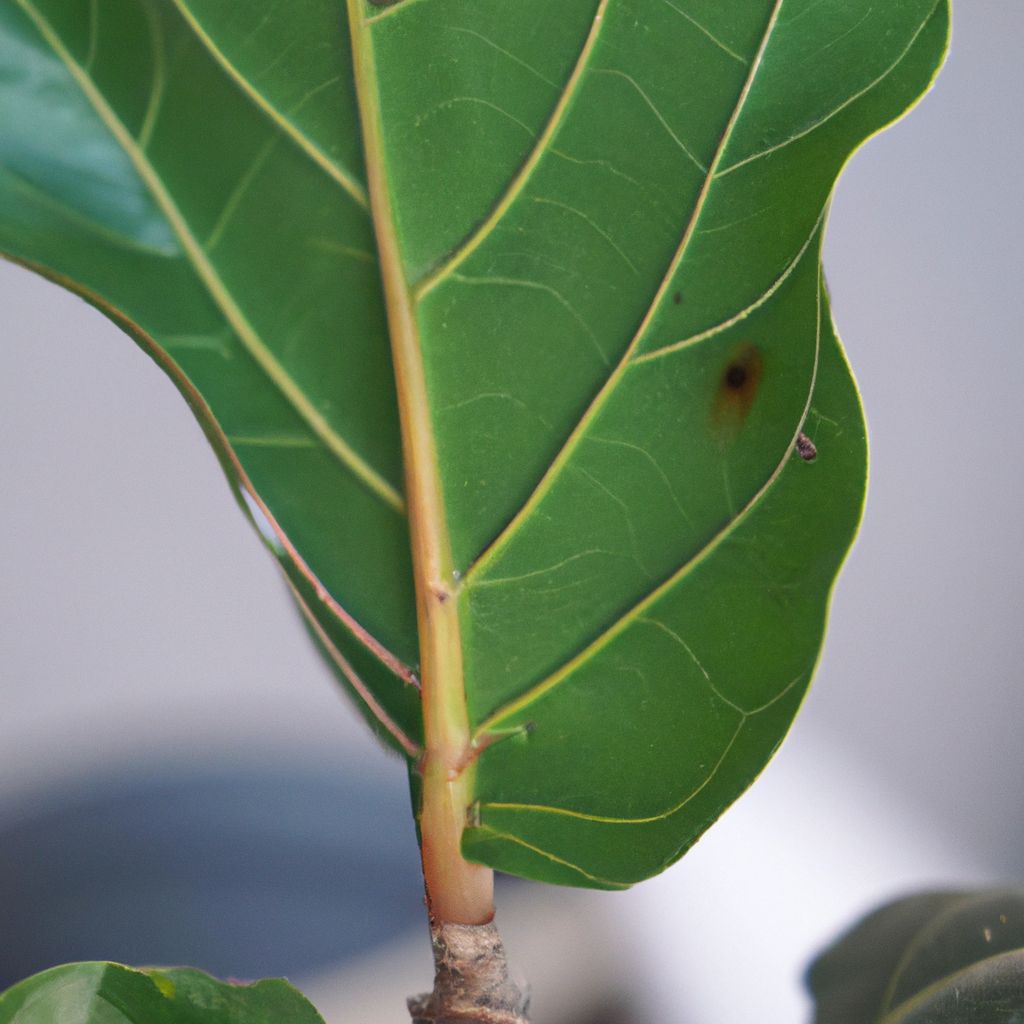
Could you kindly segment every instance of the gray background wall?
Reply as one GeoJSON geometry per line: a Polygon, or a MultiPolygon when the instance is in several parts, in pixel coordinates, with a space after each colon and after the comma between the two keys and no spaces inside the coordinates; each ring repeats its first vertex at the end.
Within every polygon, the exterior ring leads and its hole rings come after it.
{"type": "MultiPolygon", "coordinates": [[[[781,810],[772,828],[830,829],[829,814],[845,822],[842,791],[810,821],[803,791],[782,786],[788,768],[832,756],[877,780],[879,807],[893,795],[980,874],[1024,877],[1024,627],[1021,623],[1024,564],[1020,517],[1024,488],[1021,396],[1024,391],[1021,158],[1019,41],[1024,37],[1024,5],[1018,0],[959,0],[952,60],[933,93],[909,119],[858,154],[840,183],[829,231],[826,263],[836,319],[864,393],[873,444],[870,497],[862,534],[838,587],[824,662],[794,734],[760,784],[781,810]]],[[[373,747],[312,652],[270,561],[238,512],[197,426],[169,383],[130,342],[85,305],[15,267],[0,264],[0,562],[4,574],[0,594],[0,803],[31,799],[49,785],[138,757],[196,758],[209,751],[307,761],[394,781],[402,770],[373,747]]],[[[868,799],[853,824],[882,849],[892,836],[868,799]]],[[[760,800],[757,788],[721,825],[723,835],[760,800]]],[[[731,854],[714,830],[698,849],[725,861],[731,854]]],[[[801,882],[794,878],[785,898],[799,905],[801,882]]]]}

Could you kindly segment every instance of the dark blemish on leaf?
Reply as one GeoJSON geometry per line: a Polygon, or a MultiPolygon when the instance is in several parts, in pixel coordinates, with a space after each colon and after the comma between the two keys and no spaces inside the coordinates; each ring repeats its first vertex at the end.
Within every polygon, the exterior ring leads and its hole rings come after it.
{"type": "Polygon", "coordinates": [[[734,390],[741,390],[746,382],[747,378],[747,370],[743,365],[735,364],[729,366],[726,372],[724,380],[726,386],[734,390]]]}
{"type": "Polygon", "coordinates": [[[818,455],[816,446],[806,434],[800,432],[797,436],[795,444],[796,451],[803,460],[809,462],[814,461],[818,455]]]}
{"type": "Polygon", "coordinates": [[[674,304],[679,305],[682,300],[682,296],[680,291],[676,291],[673,296],[673,300],[674,304]]]}
{"type": "Polygon", "coordinates": [[[763,373],[763,358],[759,349],[751,343],[743,343],[733,351],[721,372],[711,407],[711,428],[722,444],[729,444],[735,440],[743,426],[758,395],[763,373]]]}

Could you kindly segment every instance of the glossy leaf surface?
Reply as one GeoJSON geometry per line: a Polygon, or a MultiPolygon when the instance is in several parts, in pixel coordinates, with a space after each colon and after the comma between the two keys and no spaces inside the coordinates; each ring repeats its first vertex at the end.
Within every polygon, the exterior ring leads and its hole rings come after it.
{"type": "Polygon", "coordinates": [[[298,991],[279,978],[250,984],[221,982],[199,971],[190,969],[154,969],[138,970],[111,963],[92,962],[65,965],[39,973],[0,994],[0,1024],[61,1024],[73,1021],[77,1024],[323,1024],[322,1018],[298,991]]]}
{"type": "Polygon", "coordinates": [[[865,918],[817,959],[809,971],[808,983],[816,1002],[815,1024],[1004,1024],[1024,1020],[1024,892],[1012,891],[925,893],[889,904],[865,918]]]}
{"type": "Polygon", "coordinates": [[[462,710],[469,784],[466,856],[518,874],[568,884],[621,888],[674,861],[753,779],[782,739],[805,692],[820,648],[829,590],[858,522],[865,478],[864,428],[856,393],[832,328],[819,254],[833,181],[854,148],[916,101],[939,66],[948,34],[947,0],[560,0],[404,0],[384,6],[332,0],[246,6],[223,0],[0,0],[0,250],[80,292],[128,329],[170,374],[192,403],[289,577],[316,636],[379,729],[418,763],[425,722],[415,677],[438,642],[424,608],[445,608],[445,677],[424,687],[462,710]],[[794,452],[801,433],[818,449],[812,462],[794,452]]]}

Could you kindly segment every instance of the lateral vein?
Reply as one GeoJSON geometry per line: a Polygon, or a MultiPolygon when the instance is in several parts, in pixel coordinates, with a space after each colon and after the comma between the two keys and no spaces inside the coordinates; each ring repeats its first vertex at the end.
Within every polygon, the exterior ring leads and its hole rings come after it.
{"type": "MultiPolygon", "coordinates": [[[[438,267],[424,276],[415,286],[415,299],[420,300],[453,272],[484,242],[504,216],[533,173],[552,140],[557,133],[585,72],[601,30],[609,0],[599,0],[590,29],[572,72],[561,91],[559,98],[545,127],[527,158],[490,214],[468,238],[438,267]]],[[[408,4],[417,0],[405,0],[408,4]]]]}
{"type": "Polygon", "coordinates": [[[590,424],[615,390],[669,290],[673,279],[688,250],[715,177],[716,170],[751,90],[765,52],[776,25],[783,0],[776,0],[758,50],[730,118],[725,127],[679,245],[641,322],[617,364],[591,402],[531,494],[513,517],[464,573],[463,581],[467,586],[512,538],[551,488],[566,466],[590,424]]]}
{"type": "Polygon", "coordinates": [[[270,103],[245,77],[203,28],[185,0],[172,0],[182,17],[208,52],[253,103],[280,130],[290,137],[295,144],[306,153],[309,158],[340,185],[359,206],[368,211],[369,203],[366,191],[350,172],[329,156],[283,113],[270,103]]]}
{"type": "Polygon", "coordinates": [[[513,715],[522,711],[553,690],[620,635],[634,622],[641,618],[648,609],[683,580],[727,540],[750,516],[772,489],[791,457],[795,440],[810,408],[816,383],[821,341],[822,311],[822,286],[819,273],[817,322],[814,362],[805,402],[796,427],[774,469],[759,489],[738,512],[718,532],[671,574],[623,613],[592,641],[548,676],[494,712],[478,726],[476,736],[483,736],[513,715]]]}
{"type": "Polygon", "coordinates": [[[30,0],[16,0],[75,80],[107,128],[126,152],[166,218],[200,279],[245,348],[271,381],[281,392],[312,431],[356,478],[385,504],[400,513],[404,512],[404,501],[398,491],[359,455],[334,429],[314,406],[257,333],[231,295],[208,256],[199,243],[154,166],[113,110],[83,67],[73,58],[52,26],[30,0]]]}

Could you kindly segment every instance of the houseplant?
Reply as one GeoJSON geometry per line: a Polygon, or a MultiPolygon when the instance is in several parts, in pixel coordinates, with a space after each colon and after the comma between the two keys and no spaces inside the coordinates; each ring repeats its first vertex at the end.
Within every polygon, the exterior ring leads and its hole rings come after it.
{"type": "MultiPolygon", "coordinates": [[[[715,443],[719,446],[719,462],[715,465],[720,466],[722,461],[721,456],[722,451],[728,450],[729,445],[740,443],[737,439],[741,434],[742,429],[745,427],[744,421],[751,408],[757,409],[752,399],[757,398],[757,393],[759,389],[761,376],[764,371],[763,358],[756,346],[751,347],[750,342],[741,342],[734,348],[728,352],[729,358],[725,360],[725,365],[719,368],[720,380],[716,377],[714,382],[717,381],[720,394],[718,398],[711,402],[711,409],[709,414],[710,424],[709,428],[714,436],[715,443]]],[[[638,96],[641,103],[641,111],[645,101],[649,107],[648,115],[653,114],[656,121],[660,116],[659,109],[657,105],[650,102],[650,97],[647,91],[634,80],[630,84],[630,77],[620,69],[608,68],[601,68],[596,70],[602,72],[604,75],[605,84],[611,82],[616,84],[623,83],[623,87],[627,89],[627,94],[632,97],[633,101],[637,101],[638,96]]],[[[564,302],[564,297],[560,293],[556,294],[552,291],[553,286],[547,285],[547,291],[541,287],[539,282],[531,281],[528,285],[526,279],[512,278],[505,276],[504,280],[500,281],[495,278],[486,283],[481,279],[475,279],[471,282],[461,282],[464,284],[469,284],[486,287],[503,287],[522,290],[529,290],[537,292],[544,292],[548,301],[553,300],[560,305],[559,298],[564,302]]],[[[743,56],[737,51],[731,53],[728,51],[736,49],[727,43],[723,49],[722,45],[722,41],[715,32],[700,32],[696,30],[692,24],[692,19],[688,18],[684,15],[677,15],[682,18],[680,25],[687,23],[685,31],[692,33],[697,31],[697,35],[702,35],[706,37],[703,41],[701,45],[708,45],[710,39],[713,43],[717,38],[717,47],[725,54],[717,59],[726,59],[742,68],[744,60],[743,56]]],[[[512,743],[522,740],[525,743],[534,733],[529,732],[526,727],[533,723],[528,722],[520,723],[521,727],[521,732],[518,737],[511,735],[507,736],[499,734],[496,729],[492,734],[479,737],[485,739],[500,738],[509,745],[502,748],[496,744],[493,753],[487,753],[486,758],[492,760],[500,754],[505,757],[505,752],[513,749],[512,743]]],[[[706,177],[707,181],[711,182],[720,169],[723,173],[722,176],[724,181],[724,172],[734,168],[737,172],[741,169],[738,161],[735,165],[723,163],[727,151],[725,146],[720,146],[711,154],[712,160],[706,162],[709,166],[705,167],[706,177]],[[713,175],[711,172],[713,163],[718,168],[713,175]]],[[[630,552],[630,556],[634,562],[642,562],[644,558],[640,557],[640,552],[636,550],[630,551],[631,546],[636,539],[625,535],[630,535],[632,531],[632,526],[628,521],[624,527],[623,522],[618,522],[618,524],[613,526],[606,523],[607,528],[624,536],[617,539],[626,543],[620,545],[624,551],[630,552]]],[[[584,212],[574,208],[564,209],[558,216],[572,218],[574,215],[579,220],[584,221],[583,229],[597,230],[600,237],[601,232],[600,225],[593,222],[594,218],[589,216],[584,212]],[[583,212],[583,216],[579,215],[583,212]]],[[[683,638],[672,627],[658,621],[650,621],[654,624],[650,628],[664,632],[673,642],[678,643],[679,647],[686,652],[691,645],[683,638]]],[[[622,259],[627,266],[636,262],[629,255],[625,254],[621,251],[623,247],[615,242],[613,237],[612,239],[605,239],[609,247],[609,251],[603,255],[609,259],[622,259]]],[[[744,705],[737,707],[737,701],[727,697],[725,702],[729,704],[731,699],[731,706],[740,715],[748,714],[752,715],[759,714],[757,710],[763,708],[767,712],[771,706],[770,703],[752,703],[752,705],[744,705]]],[[[605,500],[613,502],[616,497],[614,494],[607,494],[608,487],[605,485],[603,492],[601,486],[602,481],[600,476],[591,471],[593,467],[589,468],[585,467],[580,471],[588,473],[591,480],[591,485],[597,488],[595,494],[605,494],[605,500]],[[596,484],[592,481],[596,479],[596,484]]],[[[218,222],[213,224],[211,230],[211,237],[206,244],[212,248],[217,248],[223,240],[224,236],[224,224],[229,224],[230,220],[225,220],[223,225],[218,219],[218,222]]],[[[684,309],[689,308],[689,303],[685,300],[681,290],[675,291],[671,291],[667,288],[663,288],[662,292],[667,304],[671,295],[671,301],[673,305],[678,305],[684,309]],[[678,295],[678,303],[676,300],[678,295]]],[[[510,865],[507,858],[512,855],[510,854],[511,847],[516,846],[516,839],[519,841],[517,846],[521,849],[529,849],[528,840],[523,840],[523,836],[519,835],[515,839],[506,842],[504,852],[497,858],[500,862],[502,857],[506,858],[506,866],[510,865]]],[[[378,13],[374,13],[373,17],[379,20],[374,24],[386,25],[389,18],[393,18],[392,24],[399,24],[399,15],[404,17],[396,6],[390,14],[386,10],[378,13]]],[[[595,548],[572,552],[567,557],[581,562],[587,558],[600,560],[600,550],[595,548]]],[[[151,139],[153,131],[158,119],[155,115],[152,120],[148,119],[148,115],[143,115],[140,128],[140,133],[145,137],[147,141],[151,139]],[[146,134],[146,125],[150,125],[150,133],[146,134]]],[[[271,446],[267,443],[269,439],[266,434],[261,437],[255,437],[251,436],[247,437],[237,436],[236,439],[237,444],[245,445],[248,441],[250,446],[271,446]]],[[[184,347],[202,347],[199,343],[203,337],[206,337],[207,350],[209,351],[215,340],[211,341],[212,335],[208,338],[200,333],[200,335],[189,335],[184,347]]],[[[466,26],[462,26],[462,35],[471,40],[475,40],[472,45],[479,45],[481,40],[475,39],[474,35],[479,36],[480,34],[477,29],[466,26]]],[[[806,641],[805,645],[812,653],[817,643],[817,629],[810,630],[811,635],[801,638],[804,641],[806,641]]],[[[798,677],[794,676],[793,679],[785,681],[787,685],[794,684],[794,689],[787,692],[791,694],[796,695],[798,689],[802,689],[806,683],[806,679],[800,678],[798,683],[798,677]]],[[[660,458],[655,464],[651,463],[654,468],[655,474],[665,474],[671,471],[666,468],[669,464],[660,458]]],[[[539,206],[543,204],[549,207],[556,207],[560,201],[551,199],[551,197],[543,196],[534,198],[539,206]]],[[[437,598],[438,606],[443,606],[449,598],[449,595],[444,588],[446,584],[439,591],[435,591],[433,595],[437,598]]],[[[311,445],[298,443],[302,439],[293,434],[290,438],[285,438],[289,446],[294,447],[300,450],[311,445]]],[[[703,659],[698,657],[690,651],[694,665],[699,672],[708,675],[703,659]]],[[[488,400],[492,399],[499,400],[504,400],[508,398],[508,394],[503,395],[496,393],[492,394],[481,391],[469,401],[475,401],[483,395],[489,394],[488,400]]],[[[240,331],[243,337],[248,333],[245,324],[238,317],[232,313],[228,318],[234,318],[236,328],[240,331]]],[[[627,441],[622,438],[610,438],[604,437],[598,439],[598,443],[602,443],[610,440],[612,444],[619,443],[625,448],[628,444],[634,443],[631,441],[627,441]]],[[[803,536],[800,543],[805,543],[807,535],[813,536],[814,532],[814,527],[808,528],[808,524],[806,520],[802,523],[802,532],[803,536]]],[[[776,687],[769,691],[770,695],[781,700],[787,695],[783,688],[776,687]]],[[[210,277],[210,267],[203,268],[203,260],[199,259],[201,274],[206,273],[208,285],[216,283],[210,277]]],[[[730,229],[730,223],[717,223],[712,226],[712,230],[720,230],[723,232],[728,233],[730,229]]],[[[87,49],[83,54],[80,68],[86,66],[90,61],[90,57],[96,56],[87,49]]],[[[837,545],[833,538],[833,545],[829,549],[831,554],[834,558],[838,558],[842,544],[837,545]]],[[[476,619],[477,628],[483,629],[486,616],[477,612],[476,619]]],[[[699,192],[701,197],[710,197],[708,209],[712,209],[711,201],[712,197],[712,190],[708,188],[699,192]]],[[[492,580],[486,582],[498,587],[498,581],[506,581],[500,585],[505,587],[508,582],[508,578],[496,577],[492,580]]],[[[541,592],[541,597],[546,598],[551,598],[554,587],[547,587],[541,592]]],[[[559,779],[559,784],[568,785],[565,776],[569,773],[558,772],[556,774],[559,779]]],[[[662,121],[662,128],[669,127],[669,134],[676,142],[681,142],[674,131],[662,121]]],[[[752,56],[746,59],[748,66],[753,65],[757,65],[756,55],[752,50],[752,56]]],[[[783,23],[782,13],[776,9],[772,16],[776,19],[779,24],[783,23]]],[[[260,168],[264,165],[253,164],[253,177],[257,177],[261,172],[260,168]]],[[[562,313],[568,313],[571,318],[572,309],[571,304],[565,303],[562,309],[562,313]]],[[[673,848],[677,853],[680,844],[679,836],[672,838],[673,848]]],[[[680,507],[674,496],[672,496],[678,512],[681,517],[685,515],[684,509],[680,507]]],[[[570,586],[581,587],[581,582],[580,577],[569,581],[570,586]]],[[[534,569],[529,569],[527,573],[520,573],[520,579],[525,579],[526,575],[537,572],[538,576],[541,573],[534,569]]],[[[441,917],[453,915],[456,916],[465,915],[449,911],[441,911],[441,917]]],[[[733,788],[745,784],[745,778],[738,781],[735,780],[731,783],[733,788]]],[[[413,81],[412,85],[407,84],[411,88],[422,89],[422,83],[413,81]]],[[[450,864],[455,858],[445,857],[441,858],[442,864],[450,864]]],[[[855,36],[858,30],[856,26],[851,22],[849,28],[851,33],[855,36]]],[[[697,232],[697,219],[693,218],[691,222],[694,226],[693,237],[695,237],[697,232]]],[[[553,571],[552,564],[556,568],[561,564],[569,564],[567,563],[552,563],[544,567],[553,571]]],[[[350,251],[341,255],[345,255],[358,261],[358,257],[350,251]]],[[[303,579],[296,580],[297,584],[301,588],[304,580],[308,583],[308,578],[303,576],[303,579]]],[[[525,873],[529,873],[532,869],[536,874],[537,868],[530,868],[520,867],[525,873]]],[[[528,598],[532,602],[537,603],[538,600],[537,593],[528,598]]],[[[642,564],[635,567],[640,571],[641,576],[646,571],[642,564]]],[[[744,331],[750,327],[750,323],[743,321],[742,330],[744,331]]],[[[698,171],[702,166],[699,156],[695,161],[698,171]]],[[[852,520],[847,520],[846,525],[847,535],[852,524],[852,520]]],[[[456,891],[461,892],[465,891],[465,887],[460,885],[455,887],[456,891]]],[[[905,10],[901,8],[895,11],[898,17],[902,9],[904,13],[910,10],[908,6],[905,10]]],[[[529,428],[524,426],[520,423],[517,428],[528,432],[529,428]]],[[[161,244],[166,243],[167,238],[157,238],[157,242],[161,244]]],[[[640,457],[643,462],[645,457],[643,451],[636,452],[640,457]]],[[[804,443],[804,453],[809,455],[810,451],[806,446],[806,440],[804,443]]],[[[675,513],[670,509],[670,523],[675,517],[675,513]]],[[[444,890],[444,884],[434,887],[435,892],[439,889],[444,890]]],[[[275,159],[268,156],[263,158],[264,162],[275,159]]],[[[753,82],[755,78],[751,77],[743,81],[745,82],[753,82]]],[[[565,234],[564,239],[559,244],[565,245],[565,241],[569,236],[565,234]]],[[[654,853],[654,857],[665,857],[664,853],[660,854],[654,853]]],[[[668,346],[663,346],[664,349],[674,346],[677,342],[673,342],[668,346]]],[[[480,461],[480,453],[476,453],[473,457],[480,461]]],[[[624,557],[620,554],[615,554],[610,557],[617,558],[624,557]]],[[[395,30],[395,39],[400,36],[399,30],[395,30]]],[[[248,337],[251,349],[252,347],[253,337],[248,337]]],[[[820,590],[816,598],[820,601],[822,596],[820,590]]],[[[150,111],[159,110],[156,106],[151,106],[150,111]]],[[[643,445],[632,444],[635,450],[643,445]]],[[[593,17],[593,11],[588,11],[588,17],[593,17]]],[[[508,307],[505,307],[505,311],[502,315],[508,315],[508,307]]],[[[647,489],[650,489],[650,480],[646,481],[647,489]]],[[[654,480],[655,488],[660,486],[658,481],[654,480]]],[[[853,104],[849,103],[844,109],[850,109],[853,104]]],[[[224,296],[220,294],[219,298],[222,305],[224,296]]],[[[791,66],[786,60],[785,65],[788,70],[791,66]]],[[[227,302],[228,312],[230,312],[231,303],[227,302]]],[[[641,480],[639,489],[643,490],[643,481],[641,480]]],[[[730,495],[725,496],[726,501],[731,501],[730,495]]],[[[466,585],[465,593],[469,593],[469,585],[466,585]]],[[[684,152],[687,149],[684,143],[681,147],[684,152]]],[[[778,152],[780,152],[784,146],[778,145],[778,152]]],[[[781,294],[778,289],[771,295],[781,294]]],[[[748,431],[745,436],[750,436],[750,428],[746,428],[748,431]]],[[[381,494],[381,487],[377,486],[378,494],[381,494]]],[[[856,452],[852,449],[850,455],[855,456],[856,452]]],[[[487,45],[488,41],[485,38],[482,45],[487,45]]],[[[568,207],[568,204],[562,203],[560,207],[568,207]]],[[[367,472],[363,473],[365,482],[367,478],[367,472]]],[[[392,487],[391,498],[394,499],[394,492],[392,487]]],[[[452,110],[452,103],[446,109],[447,110],[452,110]]],[[[478,441],[482,434],[477,434],[476,438],[478,441]]],[[[694,42],[698,42],[695,34],[693,37],[694,42]]],[[[226,62],[232,67],[236,67],[227,60],[226,62]]],[[[473,432],[468,430],[462,433],[469,434],[473,432]]],[[[796,434],[803,434],[805,431],[797,431],[796,434]]],[[[228,212],[228,207],[224,206],[224,212],[228,212]]],[[[818,466],[826,464],[822,462],[815,464],[818,466]]],[[[730,482],[726,479],[726,490],[730,482]]],[[[515,854],[520,857],[523,856],[522,852],[515,854]]],[[[501,801],[492,801],[493,804],[501,803],[501,801]]],[[[815,323],[821,323],[816,316],[815,323]]],[[[530,758],[536,758],[536,755],[530,754],[530,758]]],[[[101,52],[101,47],[97,47],[97,52],[101,52]]],[[[810,242],[811,236],[808,236],[806,241],[810,242]]],[[[793,268],[796,269],[797,264],[793,262],[793,268]]],[[[312,417],[314,424],[316,421],[316,416],[312,417]]],[[[279,554],[287,554],[287,552],[279,551],[279,554]]],[[[280,441],[283,439],[279,436],[276,440],[280,441]]],[[[634,470],[638,476],[642,476],[642,473],[638,473],[634,470]]],[[[850,507],[855,508],[856,501],[850,507]]],[[[505,54],[506,58],[510,59],[508,53],[505,54]]],[[[414,180],[411,186],[412,188],[416,183],[414,180]]],[[[462,765],[457,765],[456,768],[462,768],[462,765]]],[[[490,40],[489,42],[493,44],[495,40],[490,40]]],[[[832,121],[829,117],[825,121],[832,121]]],[[[156,184],[156,182],[151,181],[150,184],[156,184]]],[[[287,383],[284,390],[288,390],[287,383]]],[[[663,476],[662,482],[665,482],[665,477],[663,476]]],[[[913,43],[916,37],[909,42],[913,43]]],[[[568,162],[571,163],[571,154],[568,162]]],[[[538,253],[531,254],[537,257],[538,253]]],[[[665,495],[663,494],[662,498],[664,502],[665,495]]],[[[597,25],[596,19],[593,26],[597,25]]],[[[212,291],[217,291],[215,286],[212,291]]],[[[748,766],[753,771],[757,770],[748,766]]],[[[169,206],[164,212],[168,212],[169,206]]],[[[794,274],[794,280],[796,280],[796,274],[794,274]]],[[[786,275],[786,281],[788,281],[788,275],[786,275]]],[[[582,583],[587,584],[586,579],[582,583]]],[[[520,590],[520,598],[523,593],[520,590]]],[[[733,647],[736,643],[733,639],[733,647]]],[[[538,736],[541,730],[537,730],[538,736]]],[[[897,102],[896,107],[901,105],[897,102]]],[[[374,120],[369,117],[368,121],[374,120]]],[[[492,828],[493,834],[496,829],[492,828]]],[[[575,605],[572,607],[579,607],[579,605],[575,605]]],[[[233,209],[230,214],[233,216],[233,209]]],[[[428,700],[428,707],[431,702],[428,700]]],[[[893,111],[892,113],[896,113],[899,111],[893,111]]],[[[680,351],[683,349],[673,349],[680,351]]],[[[622,497],[618,501],[622,502],[622,497]]],[[[595,72],[594,79],[597,77],[595,72]]],[[[871,84],[872,79],[867,85],[871,84]]],[[[584,334],[588,333],[585,329],[584,334]]],[[[619,472],[616,468],[615,473],[619,472]]],[[[537,68],[531,70],[537,71],[537,68]]],[[[696,416],[693,421],[696,422],[696,416]]],[[[701,423],[700,426],[706,426],[701,423]]],[[[789,445],[786,445],[786,451],[789,445]]],[[[645,469],[644,472],[650,472],[645,469]]],[[[544,613],[547,614],[550,609],[544,613]]],[[[720,745],[726,745],[721,742],[720,745]]],[[[487,827],[482,824],[481,827],[487,827]]],[[[685,839],[682,844],[685,845],[685,839]]],[[[549,867],[548,870],[554,870],[549,867]]],[[[610,880],[614,882],[615,878],[610,880]]],[[[38,21],[36,26],[39,27],[38,21]]],[[[712,233],[710,229],[708,233],[712,233]]],[[[802,439],[798,436],[798,440],[802,439]]],[[[486,462],[486,458],[482,461],[486,462]]],[[[670,493],[672,489],[670,485],[670,493]]],[[[710,683],[710,679],[706,680],[710,683]]],[[[690,827],[692,832],[692,824],[690,827]]],[[[545,77],[542,73],[542,78],[545,77]]],[[[448,26],[445,28],[452,28],[448,26]]],[[[479,103],[476,105],[483,105],[479,103]]],[[[165,194],[164,199],[167,198],[165,194]]],[[[256,349],[258,352],[258,345],[256,349]]],[[[536,424],[534,428],[536,431],[536,424]]],[[[392,507],[394,503],[392,500],[392,507]]],[[[746,94],[741,92],[742,95],[746,94]]]]}

